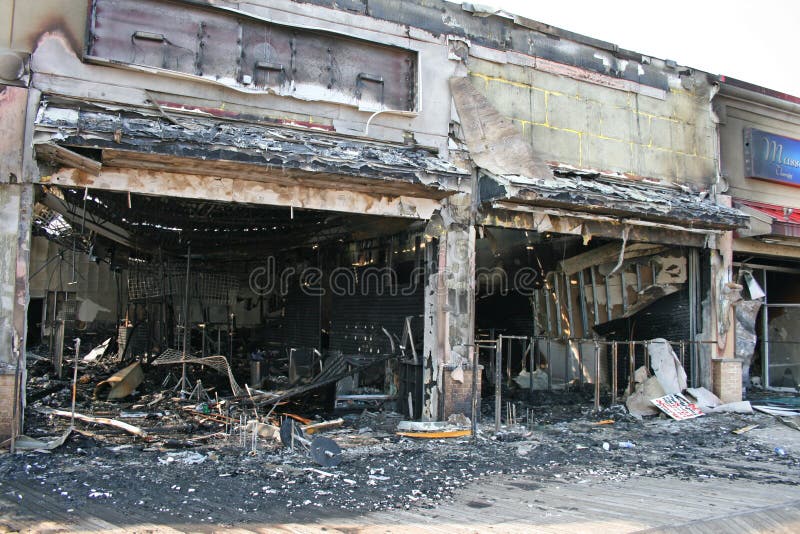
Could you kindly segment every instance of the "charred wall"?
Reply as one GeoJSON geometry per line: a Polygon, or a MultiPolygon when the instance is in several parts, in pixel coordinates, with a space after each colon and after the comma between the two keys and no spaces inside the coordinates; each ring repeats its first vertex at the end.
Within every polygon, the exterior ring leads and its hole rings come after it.
{"type": "Polygon", "coordinates": [[[534,334],[534,328],[533,311],[531,305],[531,298],[516,291],[511,291],[506,295],[495,294],[478,297],[476,304],[476,329],[483,334],[493,330],[495,334],[529,336],[534,334]]]}
{"type": "Polygon", "coordinates": [[[624,341],[629,340],[644,340],[656,338],[662,338],[672,341],[678,341],[690,339],[690,304],[688,287],[684,285],[680,291],[663,297],[631,317],[618,319],[595,327],[596,331],[610,340],[624,341]]]}
{"type": "Polygon", "coordinates": [[[330,328],[330,348],[347,353],[363,353],[388,351],[389,343],[381,328],[385,328],[389,333],[399,337],[403,330],[406,316],[412,318],[412,328],[416,327],[415,341],[421,341],[420,316],[423,312],[424,294],[420,288],[408,295],[398,294],[380,294],[373,290],[365,294],[334,296],[332,300],[332,308],[330,328]]]}

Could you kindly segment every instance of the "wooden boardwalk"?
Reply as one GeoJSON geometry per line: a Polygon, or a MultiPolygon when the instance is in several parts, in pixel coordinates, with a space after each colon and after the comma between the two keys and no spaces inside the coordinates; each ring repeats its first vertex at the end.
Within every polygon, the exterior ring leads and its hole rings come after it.
{"type": "Polygon", "coordinates": [[[329,533],[355,534],[412,533],[462,533],[485,532],[520,533],[600,533],[605,534],[646,531],[655,532],[707,533],[800,532],[800,487],[781,484],[767,484],[741,480],[708,479],[704,481],[640,477],[616,481],[587,480],[563,482],[555,478],[545,479],[521,476],[499,476],[495,479],[478,482],[463,490],[451,501],[432,509],[395,510],[348,517],[326,517],[310,523],[248,524],[224,528],[204,524],[182,525],[158,525],[143,517],[124,516],[110,509],[100,517],[65,514],[60,506],[52,506],[39,495],[26,500],[25,487],[19,487],[0,496],[0,523],[7,529],[31,532],[101,531],[106,532],[148,532],[329,533]]]}
{"type": "Polygon", "coordinates": [[[742,481],[714,480],[699,482],[674,479],[636,477],[628,481],[612,482],[561,483],[551,480],[544,483],[519,477],[505,477],[498,480],[477,484],[465,490],[452,502],[431,510],[395,511],[370,514],[350,520],[319,525],[282,525],[257,532],[319,532],[324,525],[327,532],[359,533],[414,532],[454,533],[491,532],[514,533],[623,533],[647,530],[669,532],[792,532],[800,532],[800,487],[760,484],[742,481]]]}

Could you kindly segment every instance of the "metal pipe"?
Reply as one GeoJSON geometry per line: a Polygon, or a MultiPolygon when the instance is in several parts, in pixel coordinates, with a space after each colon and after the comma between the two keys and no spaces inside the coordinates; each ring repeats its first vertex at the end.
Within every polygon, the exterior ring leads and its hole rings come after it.
{"type": "MultiPolygon", "coordinates": [[[[61,318],[56,323],[56,350],[55,354],[56,362],[56,372],[59,378],[61,378],[63,374],[64,343],[65,332],[66,330],[65,319],[61,318]]],[[[66,299],[62,304],[62,310],[66,303],[66,299]]],[[[66,317],[66,312],[64,309],[64,313],[66,317]]]]}
{"type": "Polygon", "coordinates": [[[48,346],[48,355],[56,373],[59,376],[57,364],[57,329],[55,309],[57,304],[56,300],[57,296],[56,293],[53,293],[53,307],[54,311],[51,317],[48,318],[50,311],[48,307],[49,303],[49,296],[45,299],[44,310],[45,320],[49,323],[48,346]]]}
{"type": "Polygon", "coordinates": [[[535,365],[535,338],[530,338],[529,351],[529,397],[532,402],[533,399],[533,393],[534,391],[533,376],[535,365]]]}
{"type": "MultiPolygon", "coordinates": [[[[184,300],[184,318],[183,341],[183,346],[182,359],[185,360],[187,356],[187,347],[189,323],[189,298],[190,276],[191,245],[187,242],[187,251],[186,272],[184,300]]],[[[182,366],[181,387],[181,395],[186,394],[185,387],[187,379],[187,364],[183,362],[182,366]]]]}
{"type": "Polygon", "coordinates": [[[618,383],[618,342],[613,340],[612,345],[612,380],[611,403],[612,405],[616,404],[617,399],[618,383]]]}
{"type": "Polygon", "coordinates": [[[233,363],[233,342],[235,322],[235,313],[231,312],[229,314],[228,341],[229,341],[228,345],[229,361],[233,363]]]}
{"type": "Polygon", "coordinates": [[[763,370],[764,388],[770,388],[770,377],[769,330],[769,299],[767,283],[767,274],[766,270],[762,270],[762,287],[765,294],[762,316],[762,347],[763,370]]]}
{"type": "Polygon", "coordinates": [[[159,340],[163,345],[161,346],[168,346],[166,336],[167,306],[167,293],[165,281],[165,277],[164,264],[162,256],[162,249],[159,245],[158,254],[159,286],[160,300],[159,308],[158,335],[159,340]]]}
{"type": "MultiPolygon", "coordinates": [[[[690,342],[694,341],[698,330],[697,325],[698,321],[698,317],[701,313],[699,298],[698,294],[699,290],[698,284],[699,280],[699,254],[697,249],[691,248],[688,254],[688,270],[687,275],[688,279],[689,299],[689,335],[688,339],[690,342]]],[[[699,366],[698,353],[694,344],[690,345],[690,362],[691,384],[696,388],[699,384],[699,366]]]]}
{"type": "MultiPolygon", "coordinates": [[[[552,317],[552,311],[551,296],[550,292],[545,289],[545,291],[543,294],[545,302],[546,316],[547,323],[546,327],[548,336],[552,335],[553,330],[552,317]]],[[[544,287],[547,288],[547,283],[544,287]]]]}
{"type": "Polygon", "coordinates": [[[80,343],[81,343],[80,338],[75,338],[75,345],[74,368],[72,386],[71,411],[71,427],[74,427],[77,386],[78,362],[79,357],[80,343]]]}
{"type": "Polygon", "coordinates": [[[635,341],[629,341],[629,392],[634,392],[635,382],[634,378],[635,370],[635,341]]]}
{"type": "Polygon", "coordinates": [[[620,281],[620,285],[622,301],[623,313],[627,312],[628,307],[627,288],[624,275],[625,273],[625,269],[622,269],[618,274],[620,281]]]}
{"type": "Polygon", "coordinates": [[[570,364],[571,356],[571,352],[570,350],[572,341],[569,339],[567,339],[565,345],[564,371],[564,376],[565,386],[570,382],[571,378],[571,368],[570,364]]]}
{"type": "Polygon", "coordinates": [[[502,363],[502,336],[498,336],[497,342],[495,346],[495,432],[499,434],[501,422],[500,420],[502,407],[501,398],[502,363]]]}
{"type": "Polygon", "coordinates": [[[561,337],[563,333],[562,312],[561,298],[560,295],[559,282],[558,284],[559,277],[555,273],[551,273],[553,281],[553,287],[555,302],[556,319],[557,329],[557,333],[558,337],[561,337]]]}
{"type": "Polygon", "coordinates": [[[599,344],[596,340],[594,344],[595,354],[595,362],[594,385],[594,409],[596,413],[600,411],[600,352],[599,344]]]}
{"type": "Polygon", "coordinates": [[[20,347],[20,336],[15,329],[12,334],[12,352],[15,362],[14,389],[11,396],[13,402],[10,443],[9,450],[11,454],[16,454],[16,443],[21,427],[20,423],[21,417],[22,390],[21,386],[23,373],[21,352],[20,347]]]}
{"type": "Polygon", "coordinates": [[[512,358],[512,354],[513,342],[509,341],[506,348],[506,359],[505,357],[506,364],[505,369],[506,367],[506,377],[509,384],[511,379],[512,374],[511,370],[512,358]]]}
{"type": "Polygon", "coordinates": [[[566,296],[567,304],[567,316],[569,332],[569,336],[575,336],[574,327],[575,322],[574,317],[574,313],[571,284],[572,279],[566,275],[564,275],[565,292],[566,296]]]}
{"type": "MultiPolygon", "coordinates": [[[[538,356],[536,352],[536,337],[537,333],[536,322],[537,315],[536,314],[538,303],[538,290],[533,296],[532,300],[533,322],[533,328],[532,335],[530,338],[530,367],[529,400],[533,402],[533,375],[534,369],[538,369],[538,356]]],[[[528,421],[526,418],[526,425],[528,421]]]]}
{"type": "Polygon", "coordinates": [[[599,317],[599,307],[597,295],[596,280],[595,269],[592,265],[590,268],[590,276],[592,289],[593,299],[594,325],[600,324],[599,317]]]}
{"type": "Polygon", "coordinates": [[[583,270],[578,273],[579,293],[581,317],[581,322],[582,330],[581,335],[585,337],[588,335],[589,328],[588,323],[588,313],[586,307],[585,278],[583,270]]]}
{"type": "Polygon", "coordinates": [[[551,346],[552,344],[550,338],[545,338],[545,342],[547,343],[546,353],[547,363],[548,387],[548,391],[552,391],[552,375],[551,352],[551,346]]]}
{"type": "Polygon", "coordinates": [[[604,280],[606,302],[607,322],[612,320],[612,312],[611,295],[610,290],[609,277],[605,275],[604,280]]]}
{"type": "Polygon", "coordinates": [[[738,262],[732,262],[732,267],[746,267],[755,270],[759,270],[792,274],[800,274],[800,269],[783,267],[773,266],[758,264],[738,262]]]}
{"type": "Polygon", "coordinates": [[[185,359],[187,354],[188,327],[189,321],[189,299],[190,277],[190,269],[191,247],[189,242],[187,245],[187,259],[186,263],[184,297],[183,307],[184,311],[184,328],[182,337],[183,359],[185,359]]]}
{"type": "MultiPolygon", "coordinates": [[[[471,414],[472,436],[473,442],[477,440],[477,434],[478,402],[478,395],[477,380],[480,375],[479,370],[479,348],[473,344],[471,348],[472,352],[472,372],[471,395],[471,414]]],[[[410,412],[410,418],[413,419],[414,414],[410,412]]]]}
{"type": "Polygon", "coordinates": [[[584,379],[584,368],[582,350],[583,352],[583,343],[580,341],[578,341],[578,374],[579,384],[583,387],[584,379]]]}

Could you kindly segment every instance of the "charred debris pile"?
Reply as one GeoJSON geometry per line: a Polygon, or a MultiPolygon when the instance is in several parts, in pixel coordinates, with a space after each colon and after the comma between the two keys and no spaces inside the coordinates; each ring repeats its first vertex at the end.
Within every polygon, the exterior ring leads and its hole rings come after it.
{"type": "Polygon", "coordinates": [[[313,379],[292,387],[286,377],[288,361],[270,361],[259,388],[237,385],[239,373],[201,362],[186,363],[185,376],[181,360],[165,365],[122,359],[102,339],[91,351],[77,344],[66,348],[61,379],[48,359],[29,353],[27,435],[17,438],[16,454],[0,456],[0,470],[5,488],[21,488],[30,482],[47,498],[59,500],[68,509],[95,513],[112,505],[118,513],[145,513],[155,521],[196,521],[222,524],[396,508],[428,507],[452,498],[457,490],[472,481],[505,473],[529,480],[531,476],[578,482],[589,479],[622,480],[632,477],[747,478],[768,483],[798,483],[796,450],[787,452],[752,440],[752,429],[798,420],[786,404],[775,417],[739,406],[714,406],[713,396],[703,390],[686,388],[674,355],[665,344],[654,343],[648,369],[638,368],[634,391],[624,403],[594,411],[591,388],[574,383],[560,391],[536,390],[536,403],[529,402],[530,390],[513,386],[503,392],[508,400],[499,414],[500,432],[493,432],[494,407],[485,402],[477,436],[470,435],[471,422],[463,415],[441,422],[410,421],[402,414],[365,403],[332,409],[324,391],[336,382],[318,386],[313,379]],[[663,415],[641,415],[638,402],[649,395],[659,402],[650,404],[663,415]]]}

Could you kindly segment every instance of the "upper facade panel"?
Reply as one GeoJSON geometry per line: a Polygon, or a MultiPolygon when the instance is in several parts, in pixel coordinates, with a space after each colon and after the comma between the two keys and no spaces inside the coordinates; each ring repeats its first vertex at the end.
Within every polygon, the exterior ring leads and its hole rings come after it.
{"type": "Polygon", "coordinates": [[[245,16],[241,13],[159,0],[94,0],[88,34],[86,60],[103,62],[176,73],[209,80],[245,92],[267,92],[305,100],[341,103],[372,111],[414,112],[418,110],[417,93],[418,56],[415,51],[354,38],[332,32],[287,26],[245,16]]]}
{"type": "Polygon", "coordinates": [[[452,78],[467,79],[536,154],[540,163],[707,188],[717,180],[716,121],[710,106],[715,77],[668,61],[620,49],[612,44],[561,30],[525,18],[468,11],[468,6],[440,0],[301,1],[292,0],[86,0],[25,2],[14,0],[14,32],[26,38],[9,39],[11,43],[31,42],[30,85],[44,94],[139,110],[321,130],[333,134],[429,148],[443,159],[462,165],[465,117],[457,111],[449,85],[452,78]]]}

